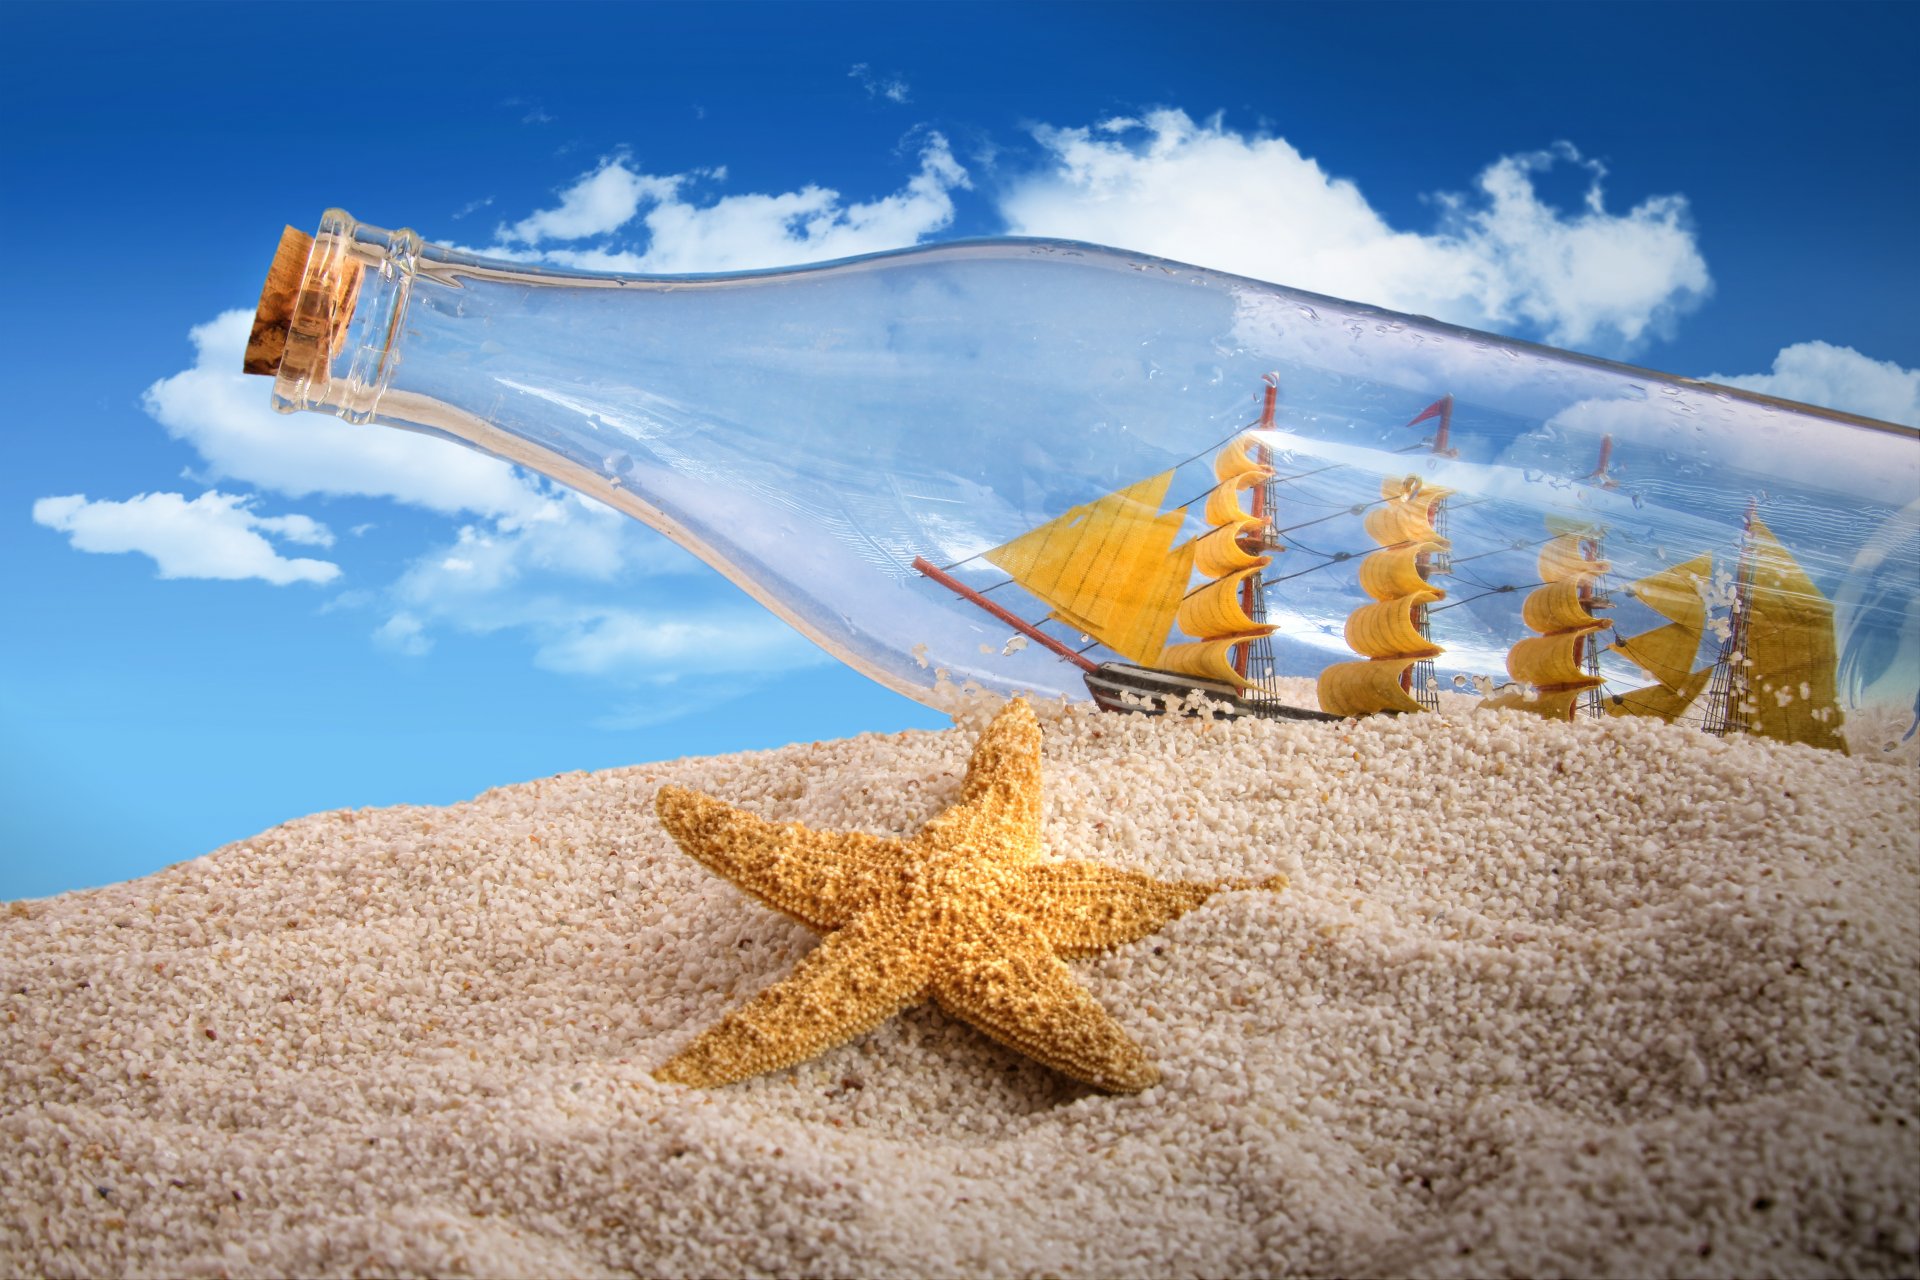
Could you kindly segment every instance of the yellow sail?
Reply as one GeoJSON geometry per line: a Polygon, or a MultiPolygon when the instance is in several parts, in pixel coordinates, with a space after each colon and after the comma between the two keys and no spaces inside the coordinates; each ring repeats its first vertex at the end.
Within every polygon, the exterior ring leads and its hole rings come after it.
{"type": "Polygon", "coordinates": [[[1444,651],[1418,630],[1414,615],[1417,606],[1443,598],[1444,592],[1429,588],[1402,598],[1375,602],[1358,608],[1349,616],[1343,633],[1350,648],[1367,658],[1433,658],[1444,651]]]}
{"type": "Polygon", "coordinates": [[[1572,687],[1549,690],[1526,690],[1510,686],[1480,703],[1480,709],[1528,711],[1550,719],[1569,720],[1573,718],[1578,700],[1587,687],[1572,687]]]}
{"type": "Polygon", "coordinates": [[[1798,563],[1758,518],[1749,518],[1750,577],[1746,601],[1744,650],[1746,705],[1742,708],[1747,731],[1774,739],[1847,752],[1839,730],[1844,718],[1836,697],[1836,651],[1831,606],[1798,563]]]}
{"type": "Polygon", "coordinates": [[[1609,715],[1649,715],[1670,723],[1677,719],[1705,688],[1713,668],[1692,669],[1707,625],[1707,606],[1695,583],[1709,581],[1713,567],[1708,553],[1635,581],[1625,591],[1668,621],[1668,625],[1632,636],[1619,638],[1609,648],[1651,675],[1656,684],[1609,698],[1606,706],[1609,715]]]}
{"type": "Polygon", "coordinates": [[[1607,713],[1612,716],[1635,715],[1651,716],[1671,724],[1682,715],[1706,687],[1713,671],[1710,666],[1687,675],[1682,682],[1672,686],[1656,684],[1609,697],[1606,702],[1607,713]]]}
{"type": "Polygon", "coordinates": [[[1589,628],[1521,639],[1512,646],[1507,657],[1507,668],[1515,681],[1547,692],[1570,686],[1574,692],[1596,687],[1603,682],[1585,670],[1582,662],[1585,637],[1589,628]]]}
{"type": "Polygon", "coordinates": [[[1273,627],[1258,623],[1243,610],[1240,598],[1241,584],[1260,570],[1267,562],[1263,556],[1259,565],[1206,584],[1187,595],[1179,604],[1177,618],[1180,629],[1189,635],[1206,640],[1243,636],[1250,638],[1271,633],[1273,627]]]}
{"type": "Polygon", "coordinates": [[[1216,485],[1207,495],[1203,509],[1203,519],[1216,531],[1224,526],[1257,527],[1261,524],[1240,506],[1238,491],[1260,485],[1273,476],[1273,470],[1255,461],[1249,453],[1253,443],[1248,436],[1237,437],[1214,457],[1216,485]]]}
{"type": "Polygon", "coordinates": [[[1243,637],[1230,637],[1225,639],[1179,643],[1167,646],[1156,666],[1164,670],[1237,685],[1245,683],[1231,662],[1230,653],[1234,646],[1245,642],[1243,637]]]}
{"type": "Polygon", "coordinates": [[[1248,552],[1239,544],[1241,538],[1263,527],[1264,521],[1249,516],[1223,524],[1194,540],[1194,569],[1209,578],[1217,578],[1249,569],[1264,567],[1271,562],[1269,557],[1248,552]]]}
{"type": "Polygon", "coordinates": [[[1678,623],[1634,636],[1621,638],[1610,648],[1650,674],[1663,688],[1677,689],[1692,677],[1691,666],[1700,645],[1701,634],[1678,623]]]}
{"type": "Polygon", "coordinates": [[[1549,581],[1529,594],[1523,602],[1522,617],[1526,626],[1543,635],[1574,631],[1584,632],[1605,627],[1606,622],[1593,616],[1588,607],[1593,580],[1582,575],[1561,581],[1549,581]]]}
{"type": "Polygon", "coordinates": [[[1416,477],[1410,476],[1402,479],[1382,481],[1382,498],[1401,498],[1414,508],[1431,524],[1433,520],[1434,508],[1453,494],[1453,490],[1427,484],[1416,477]]]}
{"type": "Polygon", "coordinates": [[[1151,666],[1158,661],[1192,570],[1193,544],[1172,547],[1185,518],[1183,510],[1159,511],[1174,474],[1169,470],[1076,508],[986,553],[984,557],[1052,607],[1057,616],[1131,660],[1151,666]]]}
{"type": "Polygon", "coordinates": [[[1271,563],[1271,556],[1247,550],[1240,540],[1265,528],[1268,522],[1242,508],[1239,493],[1271,479],[1273,471],[1255,459],[1252,438],[1241,435],[1214,456],[1215,487],[1206,495],[1202,514],[1210,530],[1193,541],[1192,568],[1210,581],[1184,595],[1177,605],[1177,628],[1194,639],[1168,645],[1153,665],[1167,670],[1247,687],[1248,681],[1235,668],[1230,657],[1235,647],[1272,633],[1276,629],[1249,616],[1242,602],[1243,587],[1271,563]]]}
{"type": "Polygon", "coordinates": [[[1420,557],[1445,549],[1440,542],[1431,540],[1413,543],[1372,553],[1362,560],[1358,574],[1358,584],[1375,601],[1389,601],[1409,594],[1431,590],[1420,572],[1420,557]]]}
{"type": "Polygon", "coordinates": [[[1241,506],[1238,493],[1240,487],[1232,479],[1219,484],[1209,491],[1203,504],[1202,517],[1209,526],[1215,529],[1254,520],[1241,506]]]}
{"type": "Polygon", "coordinates": [[[1551,539],[1540,552],[1537,562],[1537,570],[1540,581],[1551,584],[1579,577],[1594,579],[1611,568],[1608,562],[1589,558],[1585,548],[1594,541],[1594,531],[1588,530],[1582,533],[1563,533],[1551,539]]]}
{"type": "Polygon", "coordinates": [[[1372,599],[1349,614],[1344,633],[1348,646],[1367,660],[1335,664],[1323,670],[1318,680],[1321,708],[1337,716],[1363,715],[1386,711],[1411,712],[1424,709],[1405,687],[1409,668],[1444,651],[1426,635],[1421,624],[1425,606],[1444,597],[1445,592],[1430,585],[1425,575],[1429,558],[1449,546],[1434,530],[1434,507],[1452,491],[1423,485],[1418,477],[1389,478],[1381,484],[1383,502],[1368,512],[1363,524],[1367,535],[1382,547],[1361,561],[1358,584],[1372,599]]]}
{"type": "Polygon", "coordinates": [[[1410,502],[1402,500],[1389,502],[1369,510],[1363,520],[1363,527],[1368,536],[1383,547],[1392,548],[1416,542],[1432,542],[1445,550],[1448,541],[1437,536],[1428,513],[1422,508],[1410,502]]]}
{"type": "Polygon", "coordinates": [[[1272,478],[1274,472],[1271,468],[1255,460],[1251,451],[1255,443],[1250,435],[1241,435],[1236,437],[1214,457],[1215,478],[1221,481],[1234,480],[1239,487],[1245,488],[1272,478]]]}
{"type": "Polygon", "coordinates": [[[1401,687],[1406,672],[1419,658],[1407,657],[1340,663],[1324,669],[1318,678],[1318,695],[1322,709],[1337,716],[1361,716],[1383,711],[1416,712],[1424,708],[1401,687]]]}
{"type": "Polygon", "coordinates": [[[1571,719],[1583,694],[1605,682],[1586,668],[1591,634],[1612,624],[1592,614],[1593,579],[1609,565],[1589,553],[1599,538],[1595,530],[1550,519],[1549,527],[1557,531],[1538,555],[1537,568],[1543,584],[1529,593],[1522,605],[1522,621],[1539,635],[1519,640],[1510,647],[1505,664],[1514,685],[1483,701],[1481,709],[1526,711],[1554,719],[1571,719]]]}
{"type": "Polygon", "coordinates": [[[1704,632],[1708,607],[1696,584],[1711,580],[1711,554],[1704,553],[1692,559],[1634,582],[1627,589],[1631,595],[1652,610],[1676,624],[1682,625],[1698,633],[1704,632]]]}

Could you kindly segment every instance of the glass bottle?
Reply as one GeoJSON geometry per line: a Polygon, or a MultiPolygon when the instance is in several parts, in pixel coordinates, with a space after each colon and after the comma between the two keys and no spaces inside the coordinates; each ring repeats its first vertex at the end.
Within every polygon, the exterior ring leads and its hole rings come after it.
{"type": "Polygon", "coordinates": [[[1459,691],[1557,716],[1650,713],[1806,740],[1828,734],[1849,708],[1914,702],[1920,683],[1920,433],[1131,253],[1044,239],[958,242],[789,270],[671,278],[563,272],[449,250],[330,211],[311,240],[290,229],[261,304],[248,369],[274,374],[273,404],[438,435],[528,467],[623,511],[683,544],[837,658],[904,695],[931,702],[938,680],[1123,705],[1198,688],[1265,715],[1419,710],[1459,691]],[[1798,729],[1770,730],[1778,699],[1797,702],[1798,729]]]}

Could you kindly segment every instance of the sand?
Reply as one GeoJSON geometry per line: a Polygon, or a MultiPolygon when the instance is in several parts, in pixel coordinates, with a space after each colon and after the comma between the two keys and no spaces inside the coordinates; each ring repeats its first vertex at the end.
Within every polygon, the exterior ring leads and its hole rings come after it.
{"type": "Polygon", "coordinates": [[[957,728],[551,778],[491,791],[463,805],[319,813],[135,882],[0,908],[0,1272],[11,1275],[1582,1275],[1915,1275],[1920,1258],[1920,777],[1912,766],[1632,722],[1554,726],[1514,713],[1285,725],[1054,713],[1046,719],[1047,836],[1052,852],[1182,877],[1290,876],[1286,893],[1225,893],[1153,937],[1074,967],[1164,1070],[1155,1089],[1120,1098],[1077,1087],[924,1006],[798,1069],[707,1093],[656,1083],[648,1072],[725,1009],[786,973],[815,937],[708,874],[671,845],[650,810],[662,782],[704,789],[773,819],[899,835],[951,801],[984,707],[957,728]]]}

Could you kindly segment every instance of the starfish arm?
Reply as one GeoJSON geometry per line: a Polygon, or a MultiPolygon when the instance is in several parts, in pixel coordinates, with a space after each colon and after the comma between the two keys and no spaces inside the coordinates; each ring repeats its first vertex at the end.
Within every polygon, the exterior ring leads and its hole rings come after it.
{"type": "Polygon", "coordinates": [[[929,991],[942,1008],[1012,1048],[1068,1076],[1113,1092],[1137,1092],[1156,1084],[1160,1074],[1139,1048],[1038,936],[1025,943],[1003,936],[977,942],[962,962],[937,975],[929,991]]]}
{"type": "Polygon", "coordinates": [[[1084,955],[1147,937],[1223,890],[1256,888],[1283,889],[1287,882],[1279,875],[1264,881],[1163,881],[1145,874],[1078,860],[1025,866],[1020,871],[1023,895],[1041,930],[1059,954],[1084,955]]]}
{"type": "Polygon", "coordinates": [[[895,913],[869,915],[832,934],[802,960],[790,976],[763,991],[706,1030],[653,1073],[660,1081],[698,1087],[716,1087],[803,1061],[866,1032],[921,998],[931,966],[913,947],[913,936],[895,913]]]}
{"type": "Polygon", "coordinates": [[[990,843],[1000,854],[1018,862],[1037,858],[1041,848],[1041,730],[1026,699],[1016,698],[997,714],[977,742],[964,779],[959,802],[927,824],[925,829],[933,843],[990,843]]]}
{"type": "Polygon", "coordinates": [[[908,864],[906,842],[858,833],[817,832],[796,824],[774,824],[695,791],[666,785],[658,792],[655,809],[663,825],[690,856],[767,904],[822,932],[842,927],[908,864]]]}

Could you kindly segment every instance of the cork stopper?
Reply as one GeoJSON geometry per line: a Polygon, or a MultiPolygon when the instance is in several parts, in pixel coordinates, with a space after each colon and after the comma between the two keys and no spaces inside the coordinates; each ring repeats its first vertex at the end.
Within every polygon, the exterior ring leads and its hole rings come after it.
{"type": "Polygon", "coordinates": [[[338,252],[338,236],[317,249],[315,238],[289,225],[283,231],[258,303],[243,361],[244,373],[275,377],[277,382],[289,384],[326,380],[327,371],[342,342],[357,303],[363,273],[359,264],[338,252]]]}
{"type": "Polygon", "coordinates": [[[290,225],[284,228],[257,306],[245,353],[243,368],[244,373],[271,376],[276,374],[284,354],[287,337],[312,244],[312,237],[290,225]]]}

